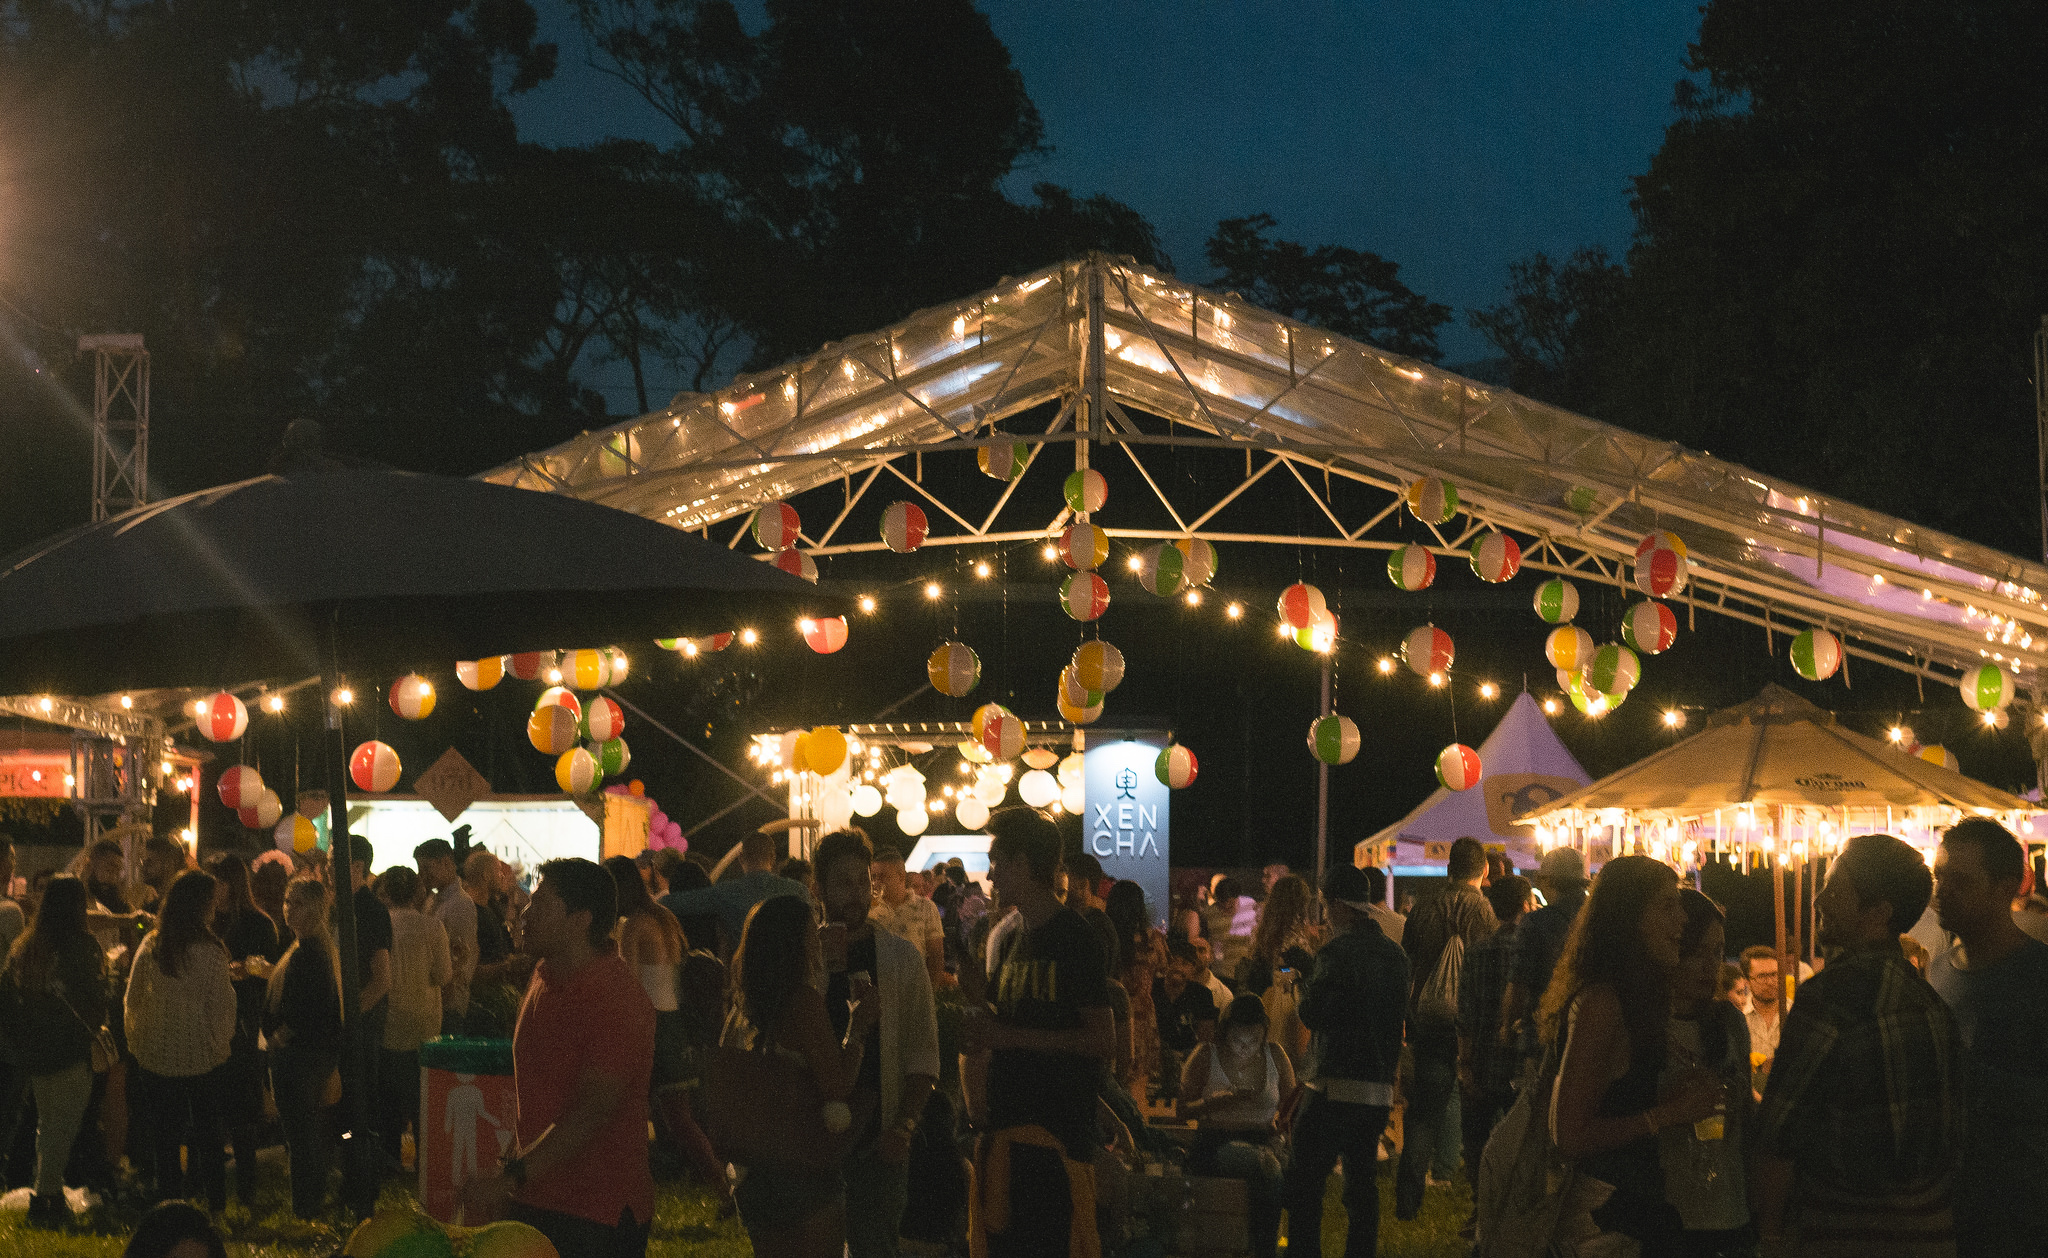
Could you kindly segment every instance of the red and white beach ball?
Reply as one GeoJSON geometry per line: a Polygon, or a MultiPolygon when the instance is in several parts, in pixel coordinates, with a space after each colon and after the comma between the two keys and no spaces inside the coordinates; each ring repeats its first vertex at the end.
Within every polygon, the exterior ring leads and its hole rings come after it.
{"type": "Polygon", "coordinates": [[[237,816],[241,824],[247,828],[260,830],[273,828],[283,815],[281,800],[274,790],[265,788],[252,806],[237,810],[237,816]]]}
{"type": "Polygon", "coordinates": [[[1411,670],[1421,676],[1446,672],[1451,668],[1454,658],[1454,645],[1450,634],[1433,626],[1424,626],[1413,630],[1404,638],[1401,650],[1402,659],[1411,670]]]}
{"type": "Polygon", "coordinates": [[[1184,588],[1194,589],[1208,585],[1218,571],[1218,557],[1214,545],[1204,539],[1194,538],[1184,538],[1173,543],[1174,548],[1180,551],[1182,556],[1182,578],[1184,588]]]}
{"type": "Polygon", "coordinates": [[[1454,743],[1445,748],[1438,757],[1435,766],[1436,774],[1441,785],[1453,791],[1464,791],[1478,784],[1482,773],[1482,765],[1478,753],[1470,747],[1460,743],[1454,743]]]}
{"type": "Polygon", "coordinates": [[[1023,753],[1025,741],[1025,727],[1021,719],[1006,711],[991,716],[983,725],[980,742],[994,760],[1003,761],[1014,759],[1023,753]]]}
{"type": "Polygon", "coordinates": [[[1565,625],[1554,630],[1546,637],[1545,650],[1546,658],[1555,669],[1575,674],[1581,671],[1592,659],[1595,649],[1594,641],[1589,633],[1575,626],[1565,625]]]}
{"type": "Polygon", "coordinates": [[[1677,627],[1675,615],[1667,605],[1653,600],[1644,600],[1631,606],[1624,616],[1621,632],[1624,642],[1633,649],[1644,654],[1655,655],[1671,647],[1675,642],[1677,627]]]}
{"type": "Polygon", "coordinates": [[[388,792],[396,786],[401,772],[400,758],[394,748],[380,741],[371,740],[360,744],[350,757],[350,778],[359,790],[374,793],[388,792]]]}
{"type": "Polygon", "coordinates": [[[517,680],[538,680],[557,665],[558,653],[551,650],[547,651],[514,653],[506,657],[508,669],[517,680]]]}
{"type": "Polygon", "coordinates": [[[1068,508],[1077,514],[1086,515],[1101,510],[1106,503],[1107,491],[1106,479],[1099,471],[1090,468],[1073,471],[1066,479],[1064,486],[1064,495],[1068,508]]]}
{"type": "Polygon", "coordinates": [[[1082,643],[1073,654],[1071,662],[1076,676],[1087,689],[1105,694],[1115,690],[1124,676],[1125,660],[1118,648],[1104,641],[1095,640],[1082,643]]]}
{"type": "Polygon", "coordinates": [[[880,525],[880,536],[889,550],[898,553],[911,553],[920,548],[928,534],[928,518],[920,506],[907,501],[897,501],[885,508],[880,525]]]}
{"type": "Polygon", "coordinates": [[[977,655],[972,649],[959,642],[947,642],[936,649],[927,660],[928,678],[934,689],[949,697],[963,697],[974,689],[980,678],[981,666],[977,655]]]}
{"type": "Polygon", "coordinates": [[[1186,746],[1176,743],[1163,749],[1155,760],[1154,771],[1159,781],[1172,789],[1182,789],[1192,784],[1197,778],[1199,769],[1196,756],[1186,746]]]}
{"type": "Polygon", "coordinates": [[[1513,578],[1519,571],[1521,556],[1520,546],[1510,535],[1490,530],[1477,538],[1470,549],[1470,563],[1474,574],[1487,583],[1503,583],[1513,578]]]}
{"type": "Polygon", "coordinates": [[[1646,535],[1636,547],[1634,577],[1637,588],[1654,598],[1672,597],[1683,591],[1688,580],[1686,544],[1675,533],[1661,530],[1646,535]]]}
{"type": "Polygon", "coordinates": [[[1107,558],[1109,547],[1107,534],[1101,529],[1086,522],[1075,522],[1062,531],[1058,547],[1061,559],[1068,567],[1079,570],[1092,570],[1099,567],[1107,558]]]}
{"type": "Polygon", "coordinates": [[[797,544],[800,533],[800,518],[794,507],[785,502],[770,503],[757,510],[753,525],[753,532],[756,542],[767,550],[775,552],[785,551],[797,544]]]}
{"type": "Polygon", "coordinates": [[[238,811],[255,807],[266,788],[259,773],[255,768],[245,765],[235,765],[223,771],[217,783],[218,794],[224,806],[238,811]]]}
{"type": "Polygon", "coordinates": [[[803,635],[808,646],[816,653],[825,654],[835,653],[844,647],[848,639],[849,627],[845,616],[808,619],[804,622],[803,635]]]}
{"type": "Polygon", "coordinates": [[[562,754],[556,762],[555,777],[559,787],[566,793],[578,795],[589,793],[600,785],[603,775],[595,758],[583,748],[577,747],[562,754]]]}
{"type": "Polygon", "coordinates": [[[409,673],[394,681],[389,690],[388,702],[394,713],[402,719],[413,720],[424,719],[433,712],[436,701],[435,689],[428,679],[415,673],[409,673]]]}
{"type": "Polygon", "coordinates": [[[808,554],[792,549],[779,552],[773,561],[776,567],[792,575],[814,584],[818,581],[818,571],[814,560],[808,554]]]}
{"type": "Polygon", "coordinates": [[[1008,708],[996,703],[988,703],[980,706],[972,714],[969,721],[971,737],[975,742],[986,746],[985,736],[991,725],[1001,717],[1010,714],[1008,708]]]}
{"type": "Polygon", "coordinates": [[[558,756],[576,744],[579,721],[577,713],[558,705],[546,705],[535,709],[527,723],[528,740],[535,749],[545,754],[558,756]]]}
{"type": "Polygon", "coordinates": [[[248,716],[246,707],[241,699],[229,692],[223,691],[199,702],[205,706],[196,715],[195,725],[202,736],[213,742],[229,742],[241,737],[247,726],[248,716]]]}
{"type": "Polygon", "coordinates": [[[1390,552],[1387,569],[1390,580],[1399,588],[1412,592],[1427,588],[1433,583],[1437,566],[1435,555],[1424,546],[1411,544],[1398,547],[1390,552]]]}
{"type": "Polygon", "coordinates": [[[592,697],[584,707],[579,732],[583,738],[597,742],[604,742],[619,737],[623,730],[623,712],[619,704],[608,696],[598,695],[592,697]]]}
{"type": "Polygon", "coordinates": [[[1327,610],[1325,596],[1317,587],[1298,582],[1283,589],[1278,599],[1277,608],[1281,620],[1291,629],[1297,631],[1307,628],[1327,610]]]}
{"type": "Polygon", "coordinates": [[[459,661],[455,666],[459,683],[471,691],[486,691],[495,687],[503,678],[506,672],[506,659],[502,656],[491,656],[472,661],[459,661]]]}
{"type": "Polygon", "coordinates": [[[1423,477],[1411,483],[1405,493],[1406,504],[1412,515],[1419,521],[1426,524],[1437,525],[1447,522],[1458,512],[1459,498],[1456,488],[1448,482],[1436,477],[1423,477]]]}

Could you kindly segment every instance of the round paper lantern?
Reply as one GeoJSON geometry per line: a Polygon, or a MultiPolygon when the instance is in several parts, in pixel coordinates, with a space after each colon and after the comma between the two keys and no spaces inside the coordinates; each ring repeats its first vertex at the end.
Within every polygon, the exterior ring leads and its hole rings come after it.
{"type": "Polygon", "coordinates": [[[1567,625],[1552,631],[1546,638],[1545,655],[1554,668],[1576,674],[1585,667],[1594,654],[1595,645],[1591,635],[1582,629],[1567,625]]]}
{"type": "Polygon", "coordinates": [[[1640,679],[1640,661],[1635,652],[1620,644],[1610,643],[1598,647],[1586,665],[1583,673],[1587,686],[1600,694],[1625,693],[1633,689],[1640,679]]]}
{"type": "Polygon", "coordinates": [[[1297,645],[1305,650],[1315,652],[1326,652],[1333,649],[1338,631],[1338,623],[1336,615],[1326,609],[1313,620],[1310,625],[1295,632],[1293,636],[1297,645]]]}
{"type": "Polygon", "coordinates": [[[583,707],[581,700],[567,687],[555,686],[546,689],[536,698],[535,710],[552,706],[565,708],[577,719],[581,718],[583,707]]]}
{"type": "Polygon", "coordinates": [[[845,646],[848,639],[849,627],[845,616],[809,619],[803,635],[808,646],[816,653],[825,654],[835,653],[845,646]]]}
{"type": "Polygon", "coordinates": [[[928,679],[935,690],[949,697],[963,697],[972,691],[979,682],[981,668],[980,661],[973,650],[958,642],[946,642],[936,649],[928,659],[927,668],[928,679]]]}
{"type": "Polygon", "coordinates": [[[1436,557],[1424,546],[1411,544],[1398,547],[1390,552],[1387,568],[1389,578],[1395,586],[1411,592],[1428,588],[1433,582],[1436,572],[1436,557]]]}
{"type": "Polygon", "coordinates": [[[878,814],[884,802],[881,792],[874,785],[863,783],[853,788],[850,794],[851,811],[862,817],[872,817],[878,814]]]}
{"type": "Polygon", "coordinates": [[[218,781],[217,791],[224,806],[237,811],[254,807],[266,788],[256,768],[245,765],[235,765],[223,771],[218,781]]]}
{"type": "Polygon", "coordinates": [[[1064,810],[1077,816],[1082,816],[1085,809],[1086,797],[1084,788],[1079,785],[1063,787],[1061,803],[1064,810]]]}
{"type": "Polygon", "coordinates": [[[531,745],[544,754],[559,756],[575,745],[577,736],[578,714],[565,707],[551,704],[536,708],[527,722],[527,734],[531,745]]]}
{"type": "Polygon", "coordinates": [[[968,830],[978,830],[987,824],[990,816],[990,809],[974,797],[969,796],[959,800],[955,808],[955,819],[961,827],[968,830]]]}
{"type": "Polygon", "coordinates": [[[389,792],[397,783],[401,772],[400,760],[395,750],[388,745],[379,741],[372,740],[360,744],[350,756],[350,778],[360,790],[373,793],[389,792]]]}
{"type": "Polygon", "coordinates": [[[277,848],[302,854],[315,851],[318,841],[318,830],[311,820],[296,813],[279,821],[273,832],[277,848]]]}
{"type": "Polygon", "coordinates": [[[1067,507],[1077,514],[1087,515],[1101,510],[1106,503],[1107,489],[1106,480],[1099,471],[1090,468],[1073,471],[1065,480],[1064,494],[1067,507]]]}
{"type": "Polygon", "coordinates": [[[491,656],[472,661],[458,661],[455,667],[459,683],[467,689],[474,691],[485,691],[494,688],[502,679],[506,671],[506,661],[504,656],[491,656]]]}
{"type": "Polygon", "coordinates": [[[810,555],[791,549],[777,553],[773,562],[775,566],[785,572],[814,584],[818,582],[818,572],[815,562],[810,555]]]}
{"type": "Polygon", "coordinates": [[[1030,458],[1029,446],[1023,442],[993,442],[982,445],[977,452],[977,465],[984,474],[1001,481],[1014,481],[1021,475],[1030,458]]]}
{"type": "Polygon", "coordinates": [[[629,658],[623,650],[615,646],[604,649],[609,661],[610,669],[610,684],[616,686],[624,682],[629,675],[629,658]]]}
{"type": "MultiPolygon", "coordinates": [[[[956,749],[964,760],[977,765],[986,765],[993,759],[979,741],[977,732],[976,737],[956,744],[956,749]]],[[[980,726],[971,724],[971,728],[978,731],[980,726]]]]}
{"type": "Polygon", "coordinates": [[[812,729],[802,742],[802,757],[809,771],[824,776],[835,773],[847,759],[847,739],[837,727],[821,726],[812,729]]]}
{"type": "Polygon", "coordinates": [[[1060,760],[1056,776],[1063,788],[1075,788],[1083,785],[1085,772],[1085,754],[1080,752],[1073,752],[1060,760]]]}
{"type": "Polygon", "coordinates": [[[534,680],[542,678],[549,670],[555,667],[558,655],[555,651],[513,653],[506,658],[508,669],[515,678],[521,680],[534,680]]]}
{"type": "Polygon", "coordinates": [[[1406,503],[1412,515],[1424,524],[1439,525],[1450,520],[1458,511],[1459,499],[1456,487],[1438,477],[1423,477],[1411,483],[1406,490],[1406,503]]]}
{"type": "Polygon", "coordinates": [[[241,737],[247,726],[247,710],[242,700],[231,693],[224,691],[200,702],[204,707],[197,713],[195,724],[199,732],[211,742],[228,742],[241,737]]]}
{"type": "Polygon", "coordinates": [[[1307,742],[1312,755],[1320,762],[1330,765],[1349,764],[1356,756],[1360,748],[1360,733],[1355,723],[1350,718],[1335,714],[1315,719],[1309,729],[1307,742]]]}
{"type": "Polygon", "coordinates": [[[1062,531],[1058,545],[1059,556],[1067,566],[1079,570],[1092,570],[1099,567],[1107,558],[1109,549],[1108,536],[1103,530],[1087,522],[1075,522],[1062,531]]]}
{"type": "Polygon", "coordinates": [[[1096,640],[1082,643],[1076,650],[1071,660],[1077,679],[1089,690],[1106,694],[1115,690],[1121,681],[1125,670],[1124,658],[1118,648],[1104,641],[1096,640]]]}
{"type": "Polygon", "coordinates": [[[991,719],[984,728],[981,739],[984,747],[995,760],[1012,760],[1022,753],[1025,740],[1025,729],[1022,720],[1006,712],[991,719]]]}
{"type": "Polygon", "coordinates": [[[898,553],[911,553],[920,548],[928,534],[928,518],[920,506],[907,501],[896,501],[885,508],[880,525],[880,536],[889,550],[898,553]]]}
{"type": "Polygon", "coordinates": [[[1063,697],[1057,700],[1057,709],[1062,719],[1073,725],[1088,725],[1099,719],[1104,709],[1103,704],[1099,703],[1086,707],[1069,704],[1063,697]]]}
{"type": "Polygon", "coordinates": [[[1401,649],[1401,657],[1410,670],[1421,676],[1446,672],[1451,668],[1454,658],[1454,645],[1450,634],[1433,626],[1425,626],[1413,630],[1404,638],[1401,649]]]}
{"type": "Polygon", "coordinates": [[[415,673],[409,673],[395,680],[389,689],[388,702],[394,713],[402,719],[415,720],[423,719],[433,712],[436,700],[434,688],[429,680],[415,673]]]}
{"type": "Polygon", "coordinates": [[[1621,632],[1624,643],[1635,651],[1655,656],[1675,644],[1677,625],[1674,613],[1665,604],[1652,600],[1645,600],[1632,605],[1624,615],[1621,632]]]}
{"type": "Polygon", "coordinates": [[[1163,749],[1155,760],[1154,769],[1156,778],[1171,789],[1182,789],[1192,784],[1198,776],[1198,762],[1194,754],[1185,745],[1173,744],[1163,749]]]}
{"type": "Polygon", "coordinates": [[[1481,759],[1475,749],[1460,743],[1453,743],[1440,752],[1435,765],[1437,778],[1442,786],[1453,791],[1465,791],[1478,784],[1482,773],[1481,759]]]}
{"type": "Polygon", "coordinates": [[[1955,755],[1939,744],[1920,748],[1918,756],[1925,761],[1953,771],[1959,771],[1959,761],[1955,755]]]}
{"type": "Polygon", "coordinates": [[[1163,597],[1172,597],[1184,587],[1183,556],[1177,548],[1160,542],[1141,552],[1138,576],[1140,584],[1147,592],[1163,597]]]}
{"type": "Polygon", "coordinates": [[[238,819],[243,826],[250,829],[264,830],[273,828],[283,816],[282,802],[274,790],[265,788],[252,806],[238,809],[238,819]]]}
{"type": "Polygon", "coordinates": [[[555,766],[555,778],[561,790],[572,795],[588,794],[602,783],[602,774],[594,757],[588,752],[578,746],[559,756],[555,766]]]}
{"type": "Polygon", "coordinates": [[[1029,769],[1050,770],[1060,761],[1058,755],[1049,749],[1042,747],[1028,748],[1022,757],[1023,762],[1029,769]]]}
{"type": "Polygon", "coordinates": [[[1059,686],[1059,697],[1062,704],[1083,709],[1099,705],[1103,702],[1103,692],[1090,690],[1082,684],[1073,665],[1069,665],[1061,671],[1059,686]]]}
{"type": "Polygon", "coordinates": [[[1077,571],[1066,577],[1061,583],[1060,598],[1062,609],[1074,620],[1084,622],[1096,620],[1105,613],[1110,602],[1110,590],[1103,578],[1094,571],[1077,571]]]}
{"type": "Polygon", "coordinates": [[[1796,635],[1793,640],[1791,650],[1791,661],[1796,673],[1803,679],[1810,681],[1821,681],[1830,677],[1838,670],[1842,657],[1842,649],[1839,639],[1833,634],[1825,630],[1810,628],[1796,635]]]}
{"type": "Polygon", "coordinates": [[[615,737],[611,739],[591,742],[584,748],[596,762],[602,775],[606,777],[617,777],[625,773],[631,761],[630,748],[623,738],[615,737]]]}
{"type": "Polygon", "coordinates": [[[2014,689],[2009,676],[2003,668],[1995,664],[1987,664],[1964,670],[1959,690],[1966,705],[1975,711],[1997,710],[2006,706],[2012,698],[2014,689]]]}
{"type": "Polygon", "coordinates": [[[1667,531],[1656,531],[1645,536],[1636,547],[1634,576],[1637,587],[1645,593],[1656,598],[1672,597],[1683,591],[1687,582],[1687,549],[1684,542],[1674,533],[1667,531]]]}
{"type": "Polygon", "coordinates": [[[800,518],[794,507],[784,501],[765,505],[756,511],[753,524],[753,537],[763,549],[774,552],[786,551],[798,543],[800,531],[800,518]]]}
{"type": "Polygon", "coordinates": [[[1560,578],[1550,578],[1537,587],[1533,602],[1534,610],[1541,621],[1552,625],[1569,624],[1576,616],[1579,605],[1579,597],[1573,583],[1560,578]]]}
{"type": "Polygon", "coordinates": [[[1326,601],[1321,591],[1312,585],[1298,582],[1285,588],[1280,594],[1277,606],[1280,619],[1291,629],[1298,631],[1308,627],[1321,614],[1327,610],[1326,601]]]}
{"type": "Polygon", "coordinates": [[[559,665],[565,685],[576,690],[587,691],[601,689],[611,682],[611,663],[608,651],[586,648],[565,652],[559,665]]]}
{"type": "Polygon", "coordinates": [[[1519,570],[1521,559],[1520,545],[1508,534],[1489,531],[1476,539],[1470,549],[1470,563],[1474,574],[1487,583],[1503,583],[1513,578],[1519,570]]]}
{"type": "Polygon", "coordinates": [[[1198,588],[1208,585],[1218,571],[1218,559],[1215,547],[1208,541],[1197,538],[1185,538],[1172,543],[1182,556],[1182,577],[1184,588],[1198,588]]]}
{"type": "Polygon", "coordinates": [[[1046,808],[1058,799],[1062,790],[1052,774],[1043,770],[1032,770],[1027,772],[1018,780],[1017,789],[1020,801],[1033,808],[1046,808]]]}
{"type": "Polygon", "coordinates": [[[988,807],[993,808],[1001,805],[1008,792],[1008,785],[997,772],[985,770],[978,774],[972,789],[972,797],[988,807]]]}
{"type": "Polygon", "coordinates": [[[619,704],[608,696],[595,695],[584,705],[580,721],[579,736],[587,740],[602,743],[619,737],[623,730],[623,712],[619,704]]]}
{"type": "Polygon", "coordinates": [[[929,825],[929,815],[921,803],[915,808],[898,809],[895,819],[898,827],[905,836],[914,837],[922,835],[929,825]]]}

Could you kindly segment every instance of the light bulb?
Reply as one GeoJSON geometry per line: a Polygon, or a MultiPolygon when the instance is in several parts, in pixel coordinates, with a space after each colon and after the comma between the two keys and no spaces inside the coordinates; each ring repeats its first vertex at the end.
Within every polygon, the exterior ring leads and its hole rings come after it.
{"type": "Polygon", "coordinates": [[[925,588],[925,594],[928,599],[935,600],[939,599],[942,594],[942,587],[936,582],[928,582],[925,588]]]}
{"type": "Polygon", "coordinates": [[[870,595],[862,595],[859,601],[859,607],[862,612],[871,614],[876,610],[877,604],[875,598],[870,595]]]}
{"type": "Polygon", "coordinates": [[[1226,615],[1232,619],[1237,619],[1242,617],[1243,613],[1242,605],[1236,602],[1232,602],[1226,606],[1226,615]]]}

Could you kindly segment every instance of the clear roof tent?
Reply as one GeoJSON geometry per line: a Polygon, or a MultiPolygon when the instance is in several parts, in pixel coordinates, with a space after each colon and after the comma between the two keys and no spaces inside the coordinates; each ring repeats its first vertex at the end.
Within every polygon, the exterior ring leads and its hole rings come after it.
{"type": "Polygon", "coordinates": [[[848,486],[843,508],[800,542],[813,555],[882,549],[879,541],[841,536],[848,514],[878,480],[895,497],[906,487],[930,508],[932,546],[1044,538],[1067,518],[1021,518],[1006,492],[990,511],[955,509],[905,471],[919,454],[974,450],[1004,420],[1056,403],[1049,426],[1000,434],[1066,466],[1129,457],[1177,529],[1105,529],[1110,535],[1388,550],[1405,483],[1438,474],[1456,484],[1466,513],[1435,533],[1440,554],[1460,553],[1482,529],[1507,529],[1524,539],[1524,566],[1595,581],[1626,582],[1637,541],[1654,528],[1675,530],[1691,551],[1691,584],[1676,602],[1791,632],[1812,625],[1835,630],[1851,654],[1943,680],[1960,668],[1995,661],[2031,692],[2048,643],[2048,568],[1662,441],[1657,441],[1281,317],[1120,259],[1098,254],[1068,261],[786,364],[486,472],[484,479],[590,499],[693,530],[735,520],[734,545],[755,507],[840,481],[848,486]],[[1247,454],[1243,481],[1205,502],[1171,502],[1144,464],[1152,446],[1241,448],[1247,454]],[[1293,479],[1319,510],[1296,532],[1217,532],[1208,527],[1220,511],[1269,473],[1293,479]],[[1341,513],[1315,481],[1335,476],[1375,492],[1373,511],[1341,513]]]}

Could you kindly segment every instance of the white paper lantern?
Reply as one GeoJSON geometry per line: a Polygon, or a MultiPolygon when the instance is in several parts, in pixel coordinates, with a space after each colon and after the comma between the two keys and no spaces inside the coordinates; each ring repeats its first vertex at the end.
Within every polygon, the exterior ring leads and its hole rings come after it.
{"type": "Polygon", "coordinates": [[[1063,788],[1078,788],[1083,785],[1085,769],[1085,755],[1079,751],[1070,754],[1060,761],[1057,772],[1058,780],[1063,788]]]}
{"type": "Polygon", "coordinates": [[[1034,808],[1045,808],[1060,796],[1061,788],[1056,778],[1050,773],[1040,770],[1030,770],[1018,780],[1018,796],[1025,804],[1034,808]]]}
{"type": "Polygon", "coordinates": [[[899,828],[905,835],[915,837],[923,834],[929,823],[929,814],[923,806],[912,809],[900,809],[896,816],[896,822],[899,828]]]}
{"type": "Polygon", "coordinates": [[[1061,804],[1064,810],[1078,816],[1084,814],[1085,804],[1085,791],[1081,785],[1077,784],[1063,789],[1061,797],[1061,804]]]}
{"type": "Polygon", "coordinates": [[[968,830],[978,830],[987,824],[990,816],[990,809],[977,799],[970,797],[960,801],[955,808],[955,819],[961,827],[968,830]]]}
{"type": "Polygon", "coordinates": [[[991,809],[1001,805],[1008,794],[1008,786],[998,774],[986,774],[978,778],[972,790],[973,797],[991,809]]]}
{"type": "Polygon", "coordinates": [[[864,783],[853,788],[850,794],[852,811],[863,817],[872,817],[878,814],[884,803],[882,793],[872,785],[864,783]]]}

